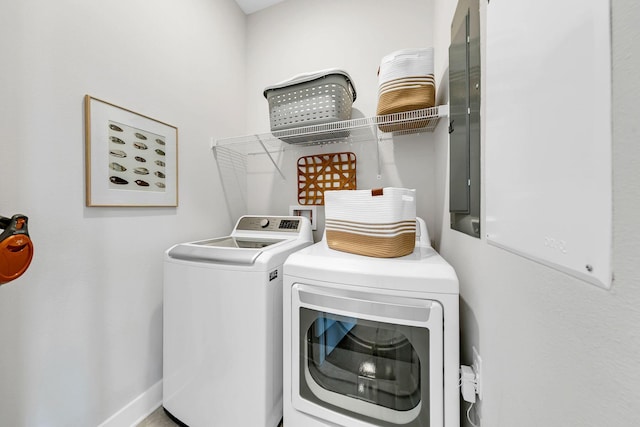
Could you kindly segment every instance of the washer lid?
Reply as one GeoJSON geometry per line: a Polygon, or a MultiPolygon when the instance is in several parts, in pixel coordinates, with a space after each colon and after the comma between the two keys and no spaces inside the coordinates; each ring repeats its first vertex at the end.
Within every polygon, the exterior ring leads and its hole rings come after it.
{"type": "Polygon", "coordinates": [[[264,248],[284,241],[284,239],[246,238],[227,236],[219,238],[180,244],[173,247],[168,251],[168,256],[177,259],[204,262],[232,264],[247,265],[252,265],[262,252],[264,248]]]}

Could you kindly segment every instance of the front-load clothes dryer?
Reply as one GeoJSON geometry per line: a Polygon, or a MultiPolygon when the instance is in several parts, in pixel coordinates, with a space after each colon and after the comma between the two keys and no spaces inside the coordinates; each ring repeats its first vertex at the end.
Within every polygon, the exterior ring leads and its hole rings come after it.
{"type": "Polygon", "coordinates": [[[191,427],[223,426],[228,427],[276,427],[282,418],[282,298],[283,263],[290,254],[313,243],[309,219],[297,217],[242,216],[229,236],[175,245],[166,251],[164,258],[163,359],[163,407],[168,414],[178,421],[191,427]]]}
{"type": "Polygon", "coordinates": [[[283,312],[284,318],[284,425],[288,427],[342,426],[347,427],[459,427],[459,286],[455,271],[430,245],[424,221],[418,218],[418,236],[413,254],[396,258],[374,258],[337,251],[329,248],[324,240],[291,255],[284,264],[283,312]]]}

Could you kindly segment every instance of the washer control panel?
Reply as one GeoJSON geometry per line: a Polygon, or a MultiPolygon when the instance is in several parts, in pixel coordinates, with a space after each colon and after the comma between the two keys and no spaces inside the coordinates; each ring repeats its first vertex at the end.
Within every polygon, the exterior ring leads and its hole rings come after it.
{"type": "Polygon", "coordinates": [[[251,231],[285,232],[298,232],[300,228],[300,220],[293,217],[273,217],[251,216],[242,216],[236,226],[236,230],[251,231]]]}

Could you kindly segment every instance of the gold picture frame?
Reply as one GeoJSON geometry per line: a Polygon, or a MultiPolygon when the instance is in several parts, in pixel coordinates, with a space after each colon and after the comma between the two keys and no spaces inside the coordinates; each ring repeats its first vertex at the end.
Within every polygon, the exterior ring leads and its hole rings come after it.
{"type": "Polygon", "coordinates": [[[178,207],[178,128],[168,124],[88,95],[84,95],[85,119],[85,162],[86,184],[86,206],[91,207],[115,206],[120,207],[178,207]]]}

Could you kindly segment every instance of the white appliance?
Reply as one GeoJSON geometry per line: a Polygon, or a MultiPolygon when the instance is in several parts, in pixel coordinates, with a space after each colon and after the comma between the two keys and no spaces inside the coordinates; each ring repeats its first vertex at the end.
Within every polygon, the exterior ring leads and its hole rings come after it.
{"type": "Polygon", "coordinates": [[[191,427],[229,426],[276,427],[282,417],[282,265],[289,254],[313,243],[309,220],[301,217],[242,216],[229,236],[175,245],[165,252],[164,262],[163,355],[163,407],[171,417],[191,427]]]}
{"type": "Polygon", "coordinates": [[[284,426],[292,427],[346,426],[350,427],[381,426],[400,426],[459,427],[459,286],[455,271],[430,245],[424,220],[418,219],[418,234],[414,252],[404,257],[383,259],[360,256],[329,249],[325,240],[291,255],[285,263],[283,301],[284,323],[284,426]]]}

